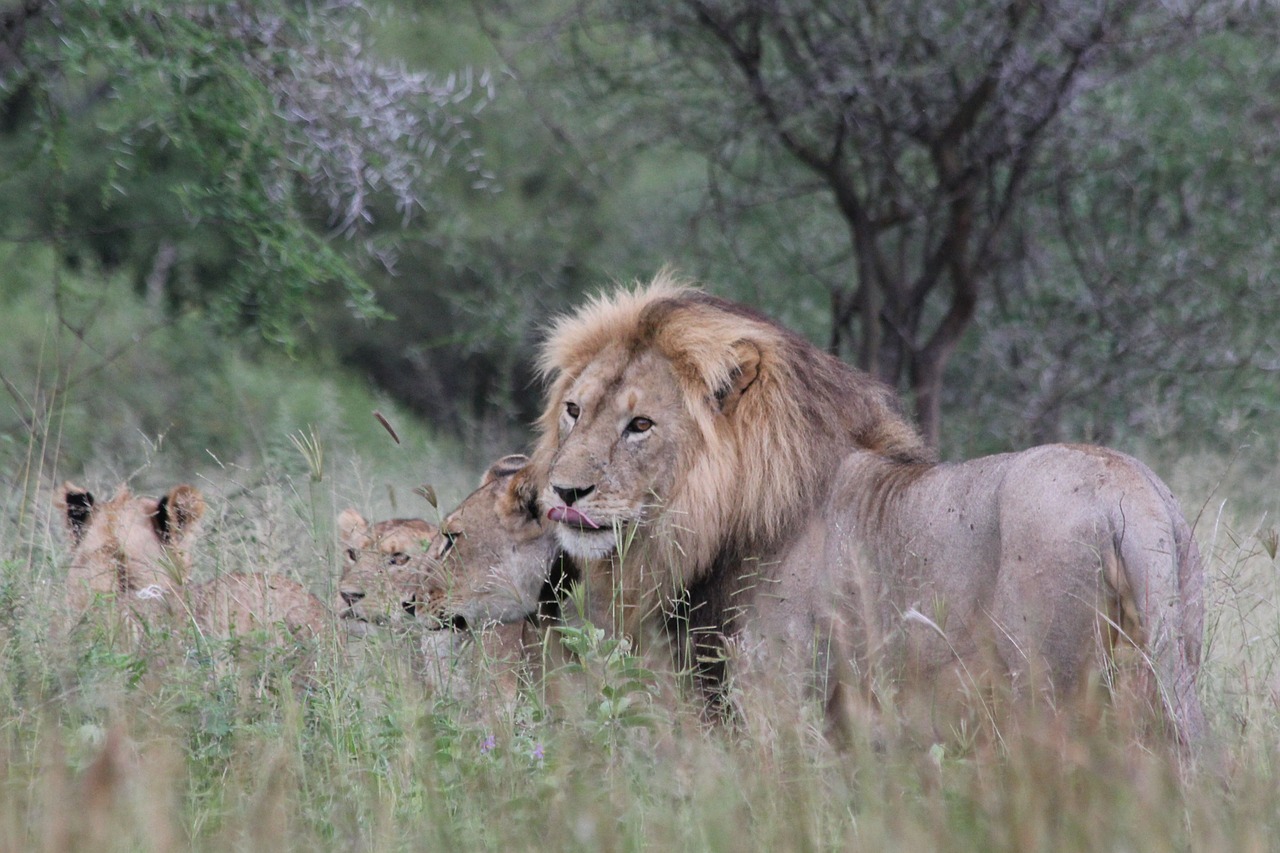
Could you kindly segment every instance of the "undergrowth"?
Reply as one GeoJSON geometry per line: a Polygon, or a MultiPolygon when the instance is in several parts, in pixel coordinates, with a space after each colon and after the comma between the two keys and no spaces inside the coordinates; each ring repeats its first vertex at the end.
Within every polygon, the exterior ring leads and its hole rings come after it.
{"type": "MultiPolygon", "coordinates": [[[[997,740],[945,732],[934,742],[905,739],[832,750],[806,715],[775,708],[775,736],[763,741],[704,717],[622,644],[587,622],[559,632],[578,657],[575,666],[504,701],[480,665],[459,690],[423,673],[424,633],[347,638],[337,630],[321,644],[316,677],[303,690],[290,686],[286,662],[265,648],[229,668],[188,637],[169,638],[181,652],[159,655],[108,630],[60,629],[65,547],[47,501],[5,515],[0,565],[0,842],[6,849],[371,849],[772,850],[901,847],[916,849],[1210,849],[1267,847],[1280,829],[1280,788],[1276,785],[1279,616],[1275,609],[1277,560],[1266,545],[1272,509],[1222,507],[1197,529],[1208,566],[1210,605],[1201,691],[1215,734],[1194,768],[1182,767],[1171,751],[1134,737],[1117,719],[1065,735],[1051,724],[1021,727],[997,740]]],[[[316,519],[371,482],[316,480],[314,466],[295,474],[263,466],[223,480],[208,472],[212,516],[196,555],[197,575],[230,570],[278,571],[301,578],[327,601],[332,599],[330,531],[316,519]]]]}

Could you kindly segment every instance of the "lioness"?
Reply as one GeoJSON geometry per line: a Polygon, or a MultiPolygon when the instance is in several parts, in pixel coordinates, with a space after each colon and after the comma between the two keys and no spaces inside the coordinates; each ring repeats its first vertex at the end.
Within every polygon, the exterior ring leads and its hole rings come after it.
{"type": "Polygon", "coordinates": [[[72,548],[67,585],[68,606],[74,614],[84,614],[96,597],[110,597],[130,620],[187,619],[205,636],[222,640],[254,630],[282,626],[291,637],[319,635],[332,621],[325,607],[298,582],[275,575],[230,573],[202,583],[190,584],[191,551],[206,504],[200,492],[190,485],[178,485],[162,498],[135,497],[122,486],[111,500],[99,504],[90,491],[66,482],[56,502],[63,514],[72,548]]]}
{"type": "Polygon", "coordinates": [[[538,669],[546,629],[558,621],[558,591],[574,573],[563,559],[551,523],[544,518],[536,504],[537,488],[529,478],[528,458],[515,453],[498,460],[485,473],[478,488],[443,519],[440,536],[430,550],[431,568],[423,580],[422,597],[433,627],[461,631],[479,631],[485,656],[512,671],[522,666],[538,669]]]}
{"type": "MultiPolygon", "coordinates": [[[[610,624],[636,638],[674,636],[676,652],[713,685],[723,674],[726,640],[760,659],[754,650],[783,647],[785,662],[765,652],[764,665],[789,673],[795,660],[832,660],[824,650],[839,647],[838,627],[845,618],[857,625],[866,602],[857,600],[849,613],[831,612],[830,603],[844,585],[831,575],[855,570],[842,559],[831,567],[810,547],[827,536],[824,513],[843,460],[855,451],[902,466],[899,471],[925,471],[933,456],[899,411],[891,390],[750,309],[701,293],[661,273],[649,286],[599,297],[578,312],[557,322],[543,348],[539,367],[550,383],[532,468],[562,548],[581,563],[596,624],[610,624]]],[[[1194,662],[1202,610],[1199,564],[1189,558],[1171,571],[1181,584],[1128,608],[1140,619],[1153,614],[1151,602],[1182,615],[1144,626],[1138,638],[1164,659],[1164,637],[1171,636],[1190,668],[1173,673],[1161,662],[1160,677],[1176,676],[1177,702],[1167,704],[1186,735],[1195,735],[1194,662]]],[[[1127,598],[1123,587],[1106,588],[1105,550],[1080,567],[1080,546],[1061,556],[1043,551],[1061,546],[1076,530],[1071,526],[1035,529],[1042,550],[1024,555],[1040,565],[1072,564],[1073,577],[1094,577],[1086,602],[1127,598]]],[[[896,527],[886,489],[869,480],[866,499],[877,512],[858,528],[856,541],[885,560],[906,545],[894,531],[927,522],[918,514],[896,527]]],[[[1056,615],[1034,620],[1052,632],[1081,629],[1075,586],[1043,586],[1026,606],[1056,615]],[[1059,623],[1056,614],[1070,611],[1071,620],[1059,623]]],[[[1043,645],[1042,656],[1092,643],[1092,618],[1087,631],[1043,645]]],[[[982,589],[1013,597],[1027,594],[1029,583],[997,584],[993,566],[982,589]]],[[[1074,682],[1074,657],[1048,666],[1050,677],[1074,682]]],[[[818,672],[828,702],[836,699],[835,682],[818,672]]],[[[970,541],[980,541],[977,530],[1003,530],[983,516],[970,541]]],[[[980,496],[958,496],[955,506],[982,505],[980,496]]],[[[1164,534],[1170,542],[1177,523],[1168,514],[1164,534]]],[[[1156,540],[1157,532],[1146,528],[1139,540],[1156,540]]],[[[1105,494],[1124,493],[1127,479],[1105,494]]],[[[1064,513],[1080,511],[1063,497],[1064,513]]],[[[1148,578],[1133,593],[1146,596],[1148,578]]],[[[826,513],[838,523],[839,508],[826,513]]],[[[1109,504],[1099,515],[1114,517],[1109,504]]],[[[1055,521],[1051,511],[1038,524],[1055,521]]]]}
{"type": "Polygon", "coordinates": [[[496,484],[509,484],[512,474],[523,465],[524,457],[504,457],[487,470],[477,491],[447,518],[442,528],[420,519],[396,519],[370,524],[354,509],[347,509],[339,516],[339,534],[347,559],[339,587],[342,619],[349,620],[356,634],[365,634],[371,625],[409,626],[420,615],[419,627],[454,631],[430,632],[421,637],[423,676],[437,690],[480,700],[476,688],[485,672],[494,677],[504,699],[514,699],[521,675],[538,656],[539,633],[525,616],[537,610],[536,597],[544,583],[549,555],[557,550],[554,538],[544,530],[539,540],[521,533],[525,527],[539,528],[539,518],[527,508],[504,503],[496,484]],[[519,565],[521,557],[539,562],[524,573],[535,600],[527,605],[506,603],[501,591],[484,612],[472,608],[441,621],[446,590],[468,588],[472,579],[462,570],[492,566],[486,542],[496,544],[519,565]],[[471,559],[474,550],[485,558],[471,559]],[[476,511],[484,512],[481,523],[476,511]]]}
{"type": "Polygon", "coordinates": [[[485,473],[478,488],[444,519],[440,537],[430,551],[431,568],[424,580],[425,603],[442,624],[461,629],[524,620],[549,602],[544,587],[559,582],[560,550],[550,523],[543,518],[536,501],[538,487],[531,481],[527,457],[515,453],[498,460],[485,473]]]}
{"type": "Polygon", "coordinates": [[[190,485],[178,485],[160,499],[133,496],[123,485],[109,501],[99,503],[88,489],[66,482],[55,501],[65,523],[72,551],[66,589],[68,609],[74,614],[84,613],[97,595],[110,595],[132,606],[174,594],[184,586],[191,571],[190,548],[198,534],[198,525],[207,507],[201,494],[190,485]]]}

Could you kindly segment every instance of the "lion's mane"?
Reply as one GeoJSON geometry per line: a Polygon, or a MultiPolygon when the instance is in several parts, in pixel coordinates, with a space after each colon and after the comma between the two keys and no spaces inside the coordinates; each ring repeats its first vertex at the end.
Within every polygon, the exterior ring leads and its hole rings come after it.
{"type": "Polygon", "coordinates": [[[680,399],[701,433],[700,446],[682,448],[681,474],[670,493],[658,496],[666,508],[645,531],[640,546],[651,554],[666,552],[665,560],[649,560],[648,571],[672,571],[668,594],[698,582],[720,565],[770,554],[787,540],[824,500],[840,460],[853,448],[867,449],[899,461],[930,461],[931,452],[901,411],[895,393],[881,382],[839,361],[800,336],[754,310],[708,294],[664,271],[647,285],[599,295],[576,312],[555,322],[542,349],[539,368],[549,385],[546,408],[538,423],[539,439],[534,455],[535,465],[549,467],[558,449],[557,421],[573,379],[607,349],[622,345],[632,358],[651,349],[668,359],[680,384],[680,399]],[[743,351],[751,352],[755,377],[730,411],[716,407],[743,369],[743,351]]]}

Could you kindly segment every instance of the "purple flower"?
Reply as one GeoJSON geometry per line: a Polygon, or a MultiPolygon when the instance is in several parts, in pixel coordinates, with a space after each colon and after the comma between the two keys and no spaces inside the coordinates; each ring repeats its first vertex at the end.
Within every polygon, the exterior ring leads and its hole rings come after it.
{"type": "Polygon", "coordinates": [[[544,751],[542,743],[537,743],[533,749],[532,756],[535,760],[541,761],[544,757],[544,751]]]}
{"type": "Polygon", "coordinates": [[[481,745],[481,753],[486,754],[496,747],[496,739],[494,735],[489,734],[481,745]]]}

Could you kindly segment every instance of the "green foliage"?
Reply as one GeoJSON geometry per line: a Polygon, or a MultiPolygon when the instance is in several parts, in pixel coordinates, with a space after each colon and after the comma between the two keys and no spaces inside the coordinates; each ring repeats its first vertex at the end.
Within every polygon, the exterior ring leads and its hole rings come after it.
{"type": "MultiPolygon", "coordinates": [[[[230,349],[197,311],[174,318],[136,296],[120,275],[60,273],[56,298],[27,283],[48,274],[53,253],[37,245],[0,249],[4,258],[0,281],[0,335],[11,355],[0,366],[4,403],[0,408],[0,480],[13,489],[70,478],[105,492],[139,476],[142,489],[165,489],[205,471],[229,472],[244,466],[269,466],[273,471],[334,478],[345,485],[370,477],[382,478],[408,502],[414,487],[430,481],[449,499],[467,493],[472,483],[470,455],[489,451],[478,445],[447,460],[439,451],[444,440],[388,398],[375,396],[365,384],[341,369],[249,345],[230,349]],[[396,444],[373,416],[376,409],[394,425],[402,443],[396,444]],[[304,439],[311,456],[301,454],[295,442],[304,439]]],[[[312,507],[332,488],[312,481],[312,507]]],[[[367,480],[362,501],[374,500],[367,480]]]]}
{"type": "Polygon", "coordinates": [[[1019,238],[1028,249],[1016,271],[1001,280],[998,299],[981,311],[982,335],[971,336],[956,373],[969,378],[948,395],[962,427],[953,439],[966,453],[1066,438],[1105,442],[1176,439],[1184,447],[1211,435],[1214,445],[1250,443],[1250,432],[1280,413],[1274,331],[1280,319],[1275,300],[1280,247],[1273,224],[1275,204],[1270,188],[1280,179],[1271,151],[1275,86],[1255,86],[1255,81],[1280,79],[1270,35],[1244,30],[1201,40],[1193,48],[1168,53],[1084,99],[1051,159],[1061,166],[1034,201],[1019,238]],[[982,404],[965,413],[965,401],[975,399],[982,404]]]}
{"type": "MultiPolygon", "coordinates": [[[[557,2],[495,6],[335,0],[325,3],[209,4],[96,0],[43,4],[22,30],[21,50],[0,71],[0,238],[52,247],[36,286],[59,298],[59,277],[92,290],[100,273],[142,294],[166,317],[213,326],[231,342],[246,328],[305,357],[352,366],[420,417],[509,450],[540,404],[530,360],[547,320],[611,281],[644,278],[669,261],[720,293],[756,305],[822,345],[832,343],[837,313],[858,281],[847,227],[826,186],[765,139],[756,107],[726,98],[713,44],[694,25],[692,6],[586,4],[603,33],[642,31],[641,15],[662,25],[646,38],[572,40],[581,23],[557,2]]],[[[1274,241],[1272,91],[1274,14],[1242,9],[1225,28],[1210,5],[1194,27],[1165,42],[1136,42],[1091,73],[1026,174],[1026,205],[994,239],[975,324],[946,376],[947,455],[1054,439],[1184,438],[1224,424],[1244,432],[1274,415],[1274,241]]],[[[912,199],[932,189],[918,144],[889,142],[884,151],[898,166],[882,192],[866,145],[851,151],[857,183],[871,200],[912,199]]],[[[962,35],[968,12],[907,7],[883,13],[883,28],[917,13],[967,78],[980,69],[962,35]]],[[[904,40],[888,40],[882,86],[908,86],[929,67],[904,40]]],[[[815,2],[787,9],[787,15],[832,14],[866,25],[864,12],[815,2]]],[[[769,84],[787,85],[788,63],[772,43],[762,57],[769,84]]],[[[884,257],[906,270],[920,243],[904,236],[884,257]]],[[[906,202],[887,212],[885,221],[914,229],[906,202]]],[[[1169,23],[1151,9],[1134,19],[1145,28],[1169,23]]],[[[822,30],[831,50],[853,29],[822,30]]],[[[856,112],[879,103],[873,93],[846,106],[856,112]]],[[[918,318],[923,330],[940,318],[932,308],[918,318]]],[[[911,99],[886,98],[894,111],[911,99]]]]}
{"type": "Polygon", "coordinates": [[[217,303],[229,322],[262,320],[266,335],[279,340],[299,312],[301,300],[316,283],[337,282],[367,302],[367,290],[341,257],[315,240],[294,204],[268,183],[276,180],[285,152],[272,118],[270,96],[238,59],[245,47],[228,34],[185,17],[174,4],[102,2],[51,5],[51,19],[32,22],[25,85],[34,90],[31,122],[26,133],[10,136],[6,147],[28,168],[9,175],[10,190],[51,186],[55,193],[23,196],[39,205],[23,217],[71,258],[132,265],[140,279],[162,240],[177,246],[191,281],[172,298],[217,303]],[[224,245],[213,254],[214,268],[201,270],[200,259],[211,238],[224,245]],[[21,156],[50,149],[54,157],[21,156]]]}
{"type": "Polygon", "coordinates": [[[474,81],[469,73],[444,80],[366,60],[361,27],[368,12],[359,0],[337,0],[317,7],[278,2],[243,5],[100,0],[90,3],[49,3],[25,14],[20,57],[0,85],[9,130],[1,144],[13,168],[0,177],[26,200],[9,214],[9,236],[49,241],[74,263],[85,257],[167,287],[171,304],[207,306],[228,329],[253,328],[280,345],[297,345],[299,328],[317,300],[335,301],[362,317],[382,316],[358,266],[370,259],[362,243],[335,244],[333,235],[355,235],[384,199],[405,219],[428,204],[427,187],[443,173],[451,150],[460,167],[473,163],[478,152],[467,146],[463,104],[475,110],[489,97],[487,80],[474,81]]]}
{"type": "Polygon", "coordinates": [[[649,171],[648,189],[616,232],[639,251],[678,261],[720,291],[762,307],[819,343],[852,342],[850,321],[864,314],[868,276],[902,292],[882,311],[882,375],[906,389],[907,364],[919,354],[948,347],[931,337],[959,286],[929,272],[972,261],[977,315],[945,380],[947,455],[1062,438],[1103,440],[1131,434],[1186,438],[1225,421],[1258,424],[1273,410],[1275,347],[1265,335],[1278,321],[1270,298],[1275,204],[1269,193],[1275,138],[1270,80],[1277,19],[1272,9],[1209,4],[1176,21],[1160,8],[1035,7],[1009,39],[1021,45],[1007,54],[988,40],[1004,26],[1003,12],[986,6],[903,5],[879,10],[807,1],[762,16],[752,4],[620,4],[603,0],[580,4],[567,16],[557,4],[508,4],[496,32],[533,105],[569,140],[567,148],[608,179],[599,183],[604,204],[626,207],[633,176],[649,171]],[[963,161],[978,204],[963,219],[979,235],[968,252],[938,245],[957,197],[933,170],[943,148],[963,161]],[[1083,55],[1083,77],[1055,94],[1055,58],[1086,42],[1062,35],[1077,26],[1108,37],[1083,55]],[[965,102],[963,89],[996,64],[1002,69],[989,90],[973,85],[975,135],[955,139],[936,122],[965,102]],[[838,177],[856,189],[874,226],[861,245],[850,241],[849,198],[828,185],[835,165],[838,177]],[[880,246],[871,264],[855,263],[869,242],[880,246]],[[1230,401],[1204,393],[1206,384],[1230,390],[1230,401]],[[1083,20],[1094,13],[1111,16],[1093,30],[1083,20]],[[822,133],[844,119],[843,133],[822,133]],[[796,148],[814,153],[797,163],[796,148]]]}
{"type": "Polygon", "coordinates": [[[654,723],[651,704],[657,675],[643,665],[643,661],[631,652],[630,643],[625,637],[609,636],[604,630],[583,619],[580,624],[557,626],[554,630],[560,635],[559,640],[574,657],[574,662],[566,667],[567,672],[587,676],[588,685],[583,692],[588,696],[586,710],[587,719],[600,727],[606,745],[613,743],[620,730],[636,727],[651,727],[654,723]]]}

